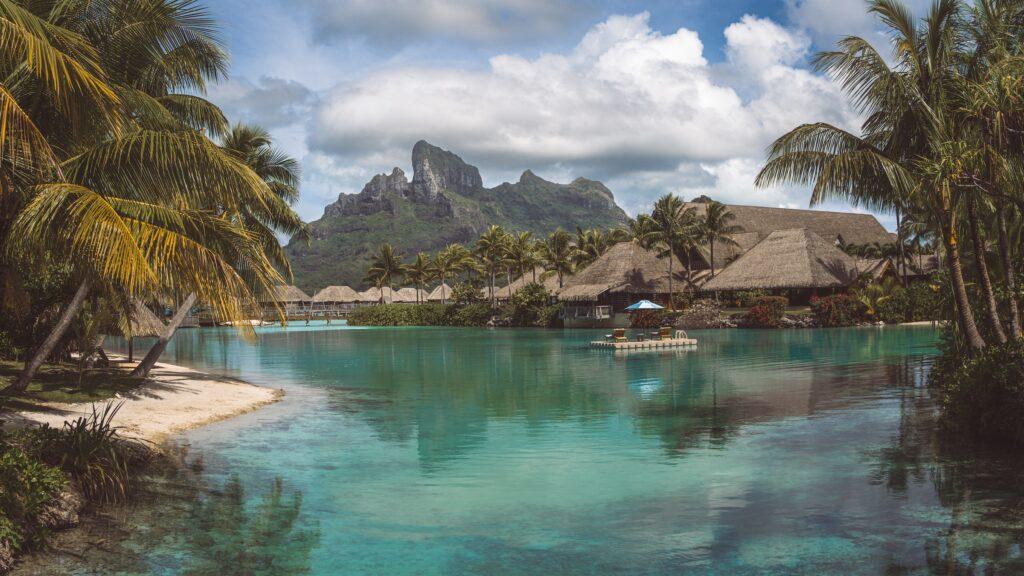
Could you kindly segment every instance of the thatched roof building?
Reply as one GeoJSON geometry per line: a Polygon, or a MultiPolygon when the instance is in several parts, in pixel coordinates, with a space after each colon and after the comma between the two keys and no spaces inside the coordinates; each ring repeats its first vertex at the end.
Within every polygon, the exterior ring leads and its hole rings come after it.
{"type": "Polygon", "coordinates": [[[857,277],[857,266],[853,259],[816,233],[806,228],[774,231],[703,286],[704,291],[717,291],[837,288],[849,286],[857,277]]]}
{"type": "MultiPolygon", "coordinates": [[[[534,277],[536,277],[536,282],[553,294],[559,292],[559,282],[557,274],[552,274],[545,278],[543,276],[545,272],[543,267],[539,266],[532,270],[528,270],[520,277],[514,280],[511,285],[512,293],[514,293],[525,286],[534,282],[534,277]]],[[[507,296],[509,287],[505,286],[498,291],[502,294],[507,296]]],[[[563,277],[563,285],[568,283],[570,276],[563,277]]]]}
{"type": "Polygon", "coordinates": [[[445,283],[443,283],[435,288],[428,296],[426,301],[433,302],[449,301],[452,297],[452,290],[450,286],[445,283]]]}
{"type": "Polygon", "coordinates": [[[881,280],[888,274],[895,274],[895,267],[890,258],[865,258],[855,257],[854,260],[855,267],[858,275],[869,274],[872,281],[876,282],[881,280]]]}
{"type": "Polygon", "coordinates": [[[379,288],[373,287],[371,288],[359,293],[358,302],[371,303],[381,303],[383,293],[383,302],[386,304],[390,304],[394,302],[396,292],[389,287],[379,288]]]}
{"type": "Polygon", "coordinates": [[[313,298],[313,302],[320,303],[353,303],[359,301],[359,293],[348,286],[328,286],[315,294],[313,298]]]}
{"type": "MultiPolygon", "coordinates": [[[[654,251],[647,250],[632,242],[622,242],[612,247],[604,254],[592,263],[564,281],[564,287],[558,291],[559,300],[576,301],[595,301],[602,295],[608,293],[653,294],[668,294],[669,290],[667,258],[658,258],[654,251]]],[[[682,292],[687,286],[685,268],[676,256],[672,256],[675,260],[673,264],[674,288],[677,292],[682,292]]]]}
{"type": "MultiPolygon", "coordinates": [[[[731,223],[742,228],[744,232],[733,237],[738,246],[715,243],[715,268],[720,270],[762,241],[772,233],[780,230],[807,229],[833,245],[838,243],[851,244],[894,243],[893,236],[870,214],[734,205],[727,205],[728,209],[735,217],[731,223]]],[[[686,206],[695,208],[699,216],[703,217],[707,207],[705,203],[690,203],[686,206]]],[[[705,260],[710,261],[710,251],[706,245],[699,250],[705,260]]]]}
{"type": "Polygon", "coordinates": [[[426,302],[429,295],[427,291],[422,289],[418,290],[419,294],[417,296],[417,289],[413,287],[406,287],[394,292],[393,302],[400,303],[417,303],[426,302]]]}
{"type": "Polygon", "coordinates": [[[312,302],[312,298],[297,287],[293,285],[279,285],[274,287],[273,299],[272,302],[283,304],[293,303],[296,304],[312,302]]]}
{"type": "Polygon", "coordinates": [[[130,338],[139,337],[153,337],[160,336],[165,331],[166,326],[162,320],[140,301],[136,300],[133,304],[133,308],[129,317],[126,336],[130,338]]]}

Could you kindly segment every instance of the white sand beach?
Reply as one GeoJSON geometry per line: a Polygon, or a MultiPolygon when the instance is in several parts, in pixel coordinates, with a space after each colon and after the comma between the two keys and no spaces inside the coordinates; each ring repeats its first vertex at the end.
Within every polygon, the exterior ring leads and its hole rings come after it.
{"type": "Polygon", "coordinates": [[[79,403],[75,404],[47,403],[43,405],[45,411],[26,411],[10,414],[6,419],[15,423],[46,423],[54,427],[62,427],[65,421],[91,414],[94,406],[101,410],[107,402],[123,403],[114,420],[124,436],[134,437],[159,444],[170,435],[246,413],[279,400],[284,395],[283,391],[254,385],[236,379],[212,375],[176,365],[160,363],[152,370],[150,381],[130,393],[99,403],[79,403]]]}

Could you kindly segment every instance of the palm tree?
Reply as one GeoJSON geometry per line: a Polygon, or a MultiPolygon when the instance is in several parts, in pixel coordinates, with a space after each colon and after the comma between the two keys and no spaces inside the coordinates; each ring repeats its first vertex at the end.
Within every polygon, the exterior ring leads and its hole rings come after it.
{"type": "Polygon", "coordinates": [[[709,248],[710,253],[711,277],[715,277],[715,244],[719,243],[725,246],[738,246],[733,236],[743,232],[743,227],[731,223],[735,220],[735,216],[726,205],[716,201],[712,201],[706,205],[705,215],[700,224],[700,238],[709,248]]]}
{"type": "Polygon", "coordinates": [[[817,68],[838,80],[867,119],[858,135],[825,123],[802,125],[775,141],[769,150],[768,162],[757,177],[757,185],[793,183],[813,186],[812,205],[828,199],[841,199],[876,210],[894,210],[909,204],[930,211],[940,227],[958,313],[958,324],[970,347],[975,350],[985,347],[968,298],[961,262],[957,221],[964,196],[962,184],[971,162],[954,143],[960,136],[961,123],[956,117],[956,88],[960,83],[961,63],[969,59],[962,50],[967,44],[959,27],[963,15],[957,0],[936,0],[920,30],[908,10],[896,0],[872,0],[868,8],[887,27],[893,48],[892,59],[883,58],[867,40],[855,36],[842,39],[837,50],[820,54],[814,59],[817,68]]]}
{"type": "Polygon", "coordinates": [[[237,223],[246,206],[286,213],[266,184],[253,171],[210,141],[207,135],[219,135],[227,125],[221,112],[201,97],[208,80],[219,78],[228,67],[205,10],[188,1],[168,3],[153,11],[152,2],[126,1],[116,3],[66,2],[53,11],[44,3],[0,5],[0,25],[13,34],[3,46],[2,112],[7,130],[3,131],[2,194],[4,253],[47,253],[72,267],[79,286],[57,323],[8,392],[21,391],[61,339],[90,294],[142,297],[167,293],[194,294],[224,319],[239,319],[282,279],[255,236],[237,223]]]}
{"type": "Polygon", "coordinates": [[[524,276],[526,270],[530,269],[534,276],[533,281],[536,282],[536,273],[535,268],[539,265],[540,261],[536,249],[536,243],[531,232],[527,231],[512,235],[511,239],[507,247],[507,250],[518,272],[518,277],[524,276]]]}
{"type": "Polygon", "coordinates": [[[629,219],[627,231],[631,240],[645,249],[653,249],[657,232],[657,228],[656,224],[650,215],[642,214],[633,219],[629,219]]]}
{"type": "Polygon", "coordinates": [[[478,238],[475,252],[488,275],[489,284],[489,294],[492,308],[496,308],[496,296],[495,287],[497,270],[503,263],[506,253],[506,249],[509,239],[508,233],[499,225],[492,225],[478,238]]]}
{"type": "Polygon", "coordinates": [[[412,262],[404,266],[403,272],[405,276],[406,281],[410,283],[415,287],[417,295],[417,303],[421,303],[420,296],[422,287],[431,281],[437,274],[437,270],[432,259],[427,254],[420,252],[416,256],[412,262]]]}
{"type": "Polygon", "coordinates": [[[557,275],[560,290],[563,286],[564,276],[574,273],[572,237],[568,233],[560,228],[553,231],[539,247],[540,256],[545,268],[545,276],[552,274],[557,275]]]}
{"type": "Polygon", "coordinates": [[[668,269],[669,301],[670,309],[674,311],[674,261],[681,250],[688,254],[695,240],[696,209],[692,207],[687,207],[683,201],[675,195],[670,193],[663,196],[656,201],[651,217],[654,228],[649,237],[664,248],[660,256],[668,258],[668,269]]]}
{"type": "Polygon", "coordinates": [[[466,248],[458,244],[450,244],[436,254],[433,263],[433,268],[441,283],[442,289],[442,304],[446,304],[446,295],[444,289],[448,278],[456,274],[463,269],[467,259],[471,259],[471,256],[466,248]]]}
{"type": "Polygon", "coordinates": [[[386,243],[380,246],[377,254],[373,256],[371,264],[365,275],[364,280],[371,283],[381,291],[381,304],[385,303],[384,289],[392,290],[396,279],[404,273],[405,268],[402,263],[403,255],[395,250],[390,244],[386,243]]]}

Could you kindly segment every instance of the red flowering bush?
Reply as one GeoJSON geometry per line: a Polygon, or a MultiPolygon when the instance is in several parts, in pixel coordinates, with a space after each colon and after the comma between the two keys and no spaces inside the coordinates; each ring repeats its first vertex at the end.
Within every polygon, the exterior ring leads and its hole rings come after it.
{"type": "Polygon", "coordinates": [[[863,316],[863,304],[855,297],[848,294],[839,294],[820,298],[811,298],[811,309],[819,325],[823,327],[843,327],[855,325],[863,316]]]}

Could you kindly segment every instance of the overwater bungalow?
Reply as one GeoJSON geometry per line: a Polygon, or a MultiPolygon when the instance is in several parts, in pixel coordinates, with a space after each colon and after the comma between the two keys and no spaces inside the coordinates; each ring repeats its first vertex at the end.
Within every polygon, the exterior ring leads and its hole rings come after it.
{"type": "Polygon", "coordinates": [[[279,307],[284,313],[288,317],[300,316],[308,314],[312,308],[313,299],[296,286],[290,285],[280,285],[275,287],[272,299],[261,302],[265,316],[275,315],[279,307]]]}
{"type": "Polygon", "coordinates": [[[353,309],[358,306],[360,296],[358,292],[348,286],[328,286],[315,294],[313,298],[312,308],[314,315],[333,316],[343,316],[353,309]]]}
{"type": "Polygon", "coordinates": [[[448,284],[442,283],[427,295],[427,301],[433,303],[438,302],[447,302],[451,300],[452,296],[452,289],[448,284]]]}
{"type": "Polygon", "coordinates": [[[765,290],[771,293],[787,296],[792,303],[806,303],[814,295],[823,295],[846,289],[856,281],[860,274],[856,260],[843,252],[833,244],[807,228],[774,231],[763,240],[742,255],[703,286],[704,292],[727,292],[757,290],[765,290]]]}

